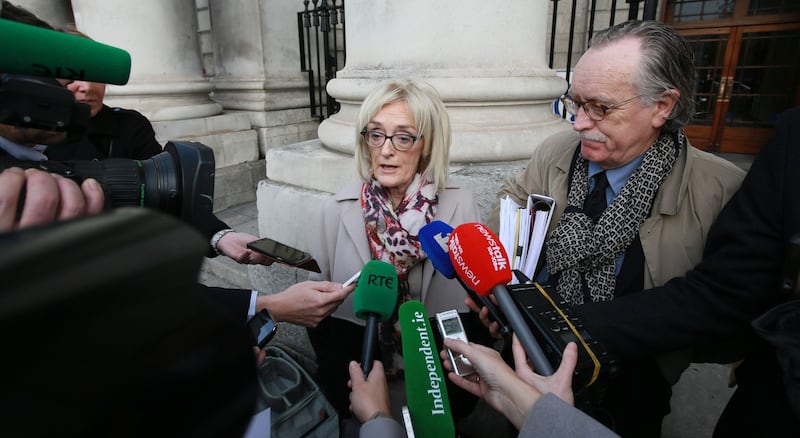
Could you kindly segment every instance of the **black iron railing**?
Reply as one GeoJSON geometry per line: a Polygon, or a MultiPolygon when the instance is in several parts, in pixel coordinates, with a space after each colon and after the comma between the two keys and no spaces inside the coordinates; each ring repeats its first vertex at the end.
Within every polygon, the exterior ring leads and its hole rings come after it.
{"type": "MultiPolygon", "coordinates": [[[[550,0],[553,3],[550,39],[549,67],[559,70],[563,69],[566,73],[568,79],[571,70],[573,50],[575,44],[577,0],[571,0],[571,6],[566,56],[566,61],[563,67],[554,65],[555,54],[558,43],[556,39],[558,10],[559,0],[550,0]]],[[[658,0],[625,0],[629,5],[628,14],[626,20],[640,18],[644,20],[651,20],[655,19],[658,2],[658,0]],[[641,18],[639,16],[639,4],[644,2],[644,11],[641,18]]],[[[589,11],[586,41],[579,42],[584,46],[591,38],[595,30],[595,20],[597,13],[597,0],[591,0],[589,11]]],[[[609,20],[608,27],[612,26],[616,23],[617,5],[617,0],[612,0],[609,9],[609,20]]]]}
{"type": "Polygon", "coordinates": [[[297,20],[301,67],[301,71],[307,74],[308,82],[309,104],[312,116],[317,118],[321,121],[338,111],[340,105],[326,94],[326,85],[334,76],[339,67],[344,65],[346,49],[344,36],[345,22],[344,0],[304,0],[304,10],[297,13],[297,20]]]}

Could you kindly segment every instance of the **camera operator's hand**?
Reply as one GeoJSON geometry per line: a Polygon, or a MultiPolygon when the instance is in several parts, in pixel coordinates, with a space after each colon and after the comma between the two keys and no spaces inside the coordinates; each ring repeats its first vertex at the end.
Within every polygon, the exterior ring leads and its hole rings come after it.
{"type": "Polygon", "coordinates": [[[18,168],[9,168],[0,173],[0,231],[5,231],[22,228],[88,215],[100,213],[103,209],[104,199],[102,188],[94,179],[86,179],[80,187],[72,180],[36,169],[23,170],[18,168]],[[18,218],[18,205],[24,187],[25,191],[24,205],[18,218]]]}
{"type": "Polygon", "coordinates": [[[247,244],[259,238],[248,233],[238,232],[228,232],[221,238],[217,244],[218,250],[224,255],[242,264],[259,264],[269,266],[276,261],[266,256],[248,248],[247,244]]]}
{"type": "Polygon", "coordinates": [[[268,295],[259,295],[256,301],[256,311],[266,308],[276,322],[287,322],[308,327],[316,327],[320,321],[331,314],[355,288],[355,283],[343,288],[341,284],[325,281],[305,281],[293,285],[281,292],[268,295]]]}

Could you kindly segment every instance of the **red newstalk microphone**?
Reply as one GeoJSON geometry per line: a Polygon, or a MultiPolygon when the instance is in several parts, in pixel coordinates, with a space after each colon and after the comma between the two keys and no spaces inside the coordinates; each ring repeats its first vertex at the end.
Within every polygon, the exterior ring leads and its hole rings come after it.
{"type": "Polygon", "coordinates": [[[508,257],[498,237],[485,225],[473,222],[460,225],[451,233],[449,241],[449,254],[457,275],[465,284],[480,295],[484,296],[493,293],[502,311],[505,315],[512,329],[516,334],[533,364],[536,372],[542,375],[551,375],[554,370],[523,318],[505,286],[511,280],[512,276],[508,257]]]}

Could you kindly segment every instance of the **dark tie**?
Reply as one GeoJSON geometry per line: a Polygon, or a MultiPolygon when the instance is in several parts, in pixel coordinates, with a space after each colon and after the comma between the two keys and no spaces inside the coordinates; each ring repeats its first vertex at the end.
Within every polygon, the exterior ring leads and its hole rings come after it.
{"type": "Polygon", "coordinates": [[[608,186],[608,182],[605,171],[602,171],[593,177],[595,181],[592,191],[588,194],[584,203],[584,213],[595,223],[607,206],[605,193],[608,186]]]}

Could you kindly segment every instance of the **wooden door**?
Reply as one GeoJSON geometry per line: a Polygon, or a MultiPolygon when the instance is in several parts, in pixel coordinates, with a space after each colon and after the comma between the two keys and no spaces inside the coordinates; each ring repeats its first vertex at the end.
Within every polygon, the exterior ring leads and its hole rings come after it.
{"type": "MultiPolygon", "coordinates": [[[[777,117],[782,111],[800,104],[800,21],[782,22],[781,15],[747,16],[749,2],[741,2],[729,3],[730,13],[707,17],[704,19],[672,24],[687,40],[694,51],[697,76],[694,117],[686,132],[692,144],[702,149],[723,152],[756,153],[770,136],[777,117]]],[[[673,12],[680,11],[676,6],[686,6],[687,2],[672,2],[673,12]]],[[[676,19],[674,14],[667,19],[676,19]]]]}

